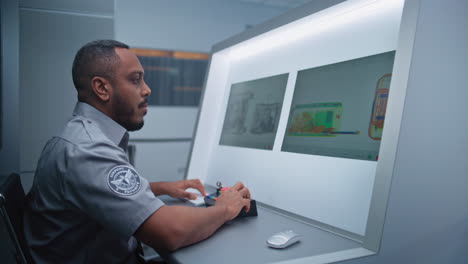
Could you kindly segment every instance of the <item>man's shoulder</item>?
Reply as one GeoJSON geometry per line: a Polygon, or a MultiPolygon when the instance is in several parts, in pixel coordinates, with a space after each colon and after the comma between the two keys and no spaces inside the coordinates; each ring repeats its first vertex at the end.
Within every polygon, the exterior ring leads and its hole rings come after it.
{"type": "Polygon", "coordinates": [[[92,143],[109,141],[105,134],[103,133],[94,121],[85,117],[81,116],[75,116],[68,121],[59,138],[61,138],[75,145],[79,145],[92,143]]]}
{"type": "Polygon", "coordinates": [[[108,136],[101,130],[99,124],[95,121],[82,116],[74,116],[67,124],[58,139],[67,151],[67,155],[68,159],[75,159],[79,160],[84,157],[100,157],[105,156],[112,159],[125,160],[125,154],[120,147],[110,140],[108,136]]]}

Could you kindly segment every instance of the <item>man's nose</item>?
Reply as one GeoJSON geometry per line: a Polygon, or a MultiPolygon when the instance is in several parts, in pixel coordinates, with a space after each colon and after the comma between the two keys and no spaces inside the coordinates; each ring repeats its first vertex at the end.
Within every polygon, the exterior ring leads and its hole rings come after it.
{"type": "Polygon", "coordinates": [[[144,83],[143,96],[146,97],[150,95],[151,94],[151,90],[150,88],[146,83],[145,81],[144,83]]]}

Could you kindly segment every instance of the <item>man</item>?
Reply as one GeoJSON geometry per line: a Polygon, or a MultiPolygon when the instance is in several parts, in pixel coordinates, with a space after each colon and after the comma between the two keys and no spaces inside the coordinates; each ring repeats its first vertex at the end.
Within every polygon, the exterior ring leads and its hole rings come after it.
{"type": "Polygon", "coordinates": [[[226,222],[234,218],[244,206],[249,211],[250,201],[250,191],[239,182],[221,195],[214,206],[207,208],[180,206],[168,206],[154,196],[165,194],[175,197],[196,198],[185,190],[191,187],[205,194],[204,187],[198,179],[172,182],[148,183],[129,163],[125,151],[128,141],[128,131],[138,130],[144,125],[143,117],[147,111],[147,98],[151,91],[143,79],[144,70],[138,59],[125,44],[110,40],[89,42],[77,52],[72,69],[73,81],[78,93],[78,101],[73,114],[61,134],[48,141],[39,160],[33,185],[28,197],[24,220],[25,236],[33,258],[38,263],[134,263],[138,262],[136,238],[158,250],[174,250],[207,238],[226,222]]]}

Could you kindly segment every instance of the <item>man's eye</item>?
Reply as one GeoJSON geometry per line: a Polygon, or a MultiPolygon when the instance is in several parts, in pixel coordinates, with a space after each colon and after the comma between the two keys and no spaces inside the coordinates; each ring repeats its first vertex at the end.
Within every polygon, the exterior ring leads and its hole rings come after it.
{"type": "Polygon", "coordinates": [[[136,78],[131,81],[135,84],[136,84],[140,83],[141,79],[140,78],[136,78]]]}

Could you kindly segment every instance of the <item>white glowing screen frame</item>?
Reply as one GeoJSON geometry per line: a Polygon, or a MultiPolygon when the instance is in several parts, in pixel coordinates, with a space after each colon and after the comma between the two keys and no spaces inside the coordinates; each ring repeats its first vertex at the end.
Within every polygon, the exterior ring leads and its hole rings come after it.
{"type": "MultiPolygon", "coordinates": [[[[199,178],[205,183],[212,185],[219,180],[226,185],[231,185],[238,181],[244,182],[251,190],[253,197],[259,201],[363,237],[368,227],[368,219],[378,166],[387,159],[393,161],[395,149],[385,146],[386,137],[390,138],[387,142],[396,141],[395,128],[390,135],[385,127],[378,162],[282,152],[281,147],[289,114],[297,72],[301,70],[372,55],[397,49],[400,23],[404,0],[350,0],[310,15],[229,47],[214,51],[211,60],[186,178],[199,178]],[[266,77],[284,73],[289,74],[279,125],[274,146],[271,151],[226,146],[219,145],[219,141],[231,84],[266,77]]],[[[392,108],[392,99],[396,107],[400,107],[404,100],[404,90],[395,89],[392,81],[388,110],[392,108]]],[[[393,127],[399,129],[400,120],[397,115],[397,121],[393,127]]]]}

